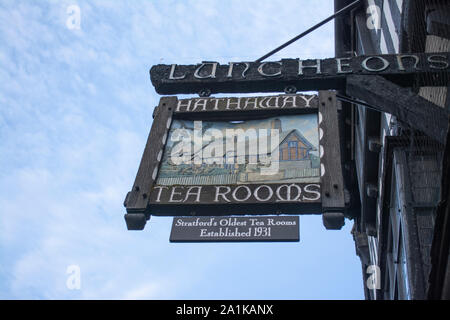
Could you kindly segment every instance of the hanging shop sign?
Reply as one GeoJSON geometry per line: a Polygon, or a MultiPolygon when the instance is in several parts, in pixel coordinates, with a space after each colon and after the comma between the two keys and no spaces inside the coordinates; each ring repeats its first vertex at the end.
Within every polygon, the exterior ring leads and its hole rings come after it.
{"type": "Polygon", "coordinates": [[[199,93],[206,96],[212,93],[288,92],[316,90],[344,89],[346,76],[351,75],[380,75],[401,86],[411,86],[418,83],[422,86],[429,85],[434,86],[447,85],[450,62],[450,52],[429,53],[382,55],[303,60],[299,59],[284,59],[280,61],[255,63],[251,62],[231,62],[223,66],[217,62],[205,62],[195,65],[156,65],[150,69],[151,80],[158,94],[186,94],[199,93]]]}
{"type": "Polygon", "coordinates": [[[175,97],[163,97],[155,112],[153,124],[133,188],[128,194],[125,203],[127,210],[127,222],[130,229],[141,228],[150,215],[163,216],[202,216],[292,214],[319,214],[325,211],[344,209],[342,174],[340,161],[336,98],[334,92],[320,92],[320,95],[288,95],[236,98],[200,98],[179,100],[175,97]]]}

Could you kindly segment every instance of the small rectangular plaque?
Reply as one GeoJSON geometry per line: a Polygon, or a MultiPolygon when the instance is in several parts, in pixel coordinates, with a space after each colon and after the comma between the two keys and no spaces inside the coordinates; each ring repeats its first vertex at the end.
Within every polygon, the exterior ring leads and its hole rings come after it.
{"type": "Polygon", "coordinates": [[[170,237],[170,242],[279,242],[294,242],[299,241],[299,216],[254,216],[252,217],[175,217],[173,221],[172,229],[170,237]]]}

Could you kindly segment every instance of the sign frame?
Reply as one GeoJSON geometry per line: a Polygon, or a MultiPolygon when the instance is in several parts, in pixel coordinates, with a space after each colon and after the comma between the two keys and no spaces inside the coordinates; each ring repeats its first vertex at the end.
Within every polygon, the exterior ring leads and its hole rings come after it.
{"type": "MultiPolygon", "coordinates": [[[[127,194],[124,204],[127,212],[125,219],[129,230],[142,230],[151,215],[176,217],[187,216],[199,216],[266,215],[319,214],[337,211],[340,215],[339,224],[329,228],[340,228],[343,223],[343,214],[345,210],[343,181],[341,165],[336,93],[332,91],[322,91],[317,95],[305,95],[299,94],[264,97],[176,99],[178,97],[162,97],[153,115],[154,119],[132,190],[127,194]],[[173,119],[196,120],[251,120],[286,115],[317,113],[318,117],[321,172],[320,183],[309,184],[309,197],[303,193],[301,200],[290,201],[290,184],[255,184],[246,184],[254,198],[242,201],[225,201],[223,197],[214,198],[213,192],[217,192],[217,186],[202,186],[202,197],[209,200],[200,202],[190,199],[182,203],[165,200],[156,184],[157,177],[173,119]],[[293,96],[304,100],[304,105],[281,108],[277,105],[268,105],[262,109],[257,107],[259,99],[270,98],[275,100],[293,96]],[[263,186],[267,186],[280,197],[279,201],[255,201],[255,190],[263,186]],[[254,99],[253,108],[245,108],[236,103],[236,99],[254,99]],[[318,198],[311,197],[318,193],[318,198]]],[[[303,191],[308,185],[296,183],[303,191]]],[[[184,188],[181,186],[172,186],[172,188],[184,188]]],[[[175,194],[182,190],[178,189],[175,194]]]]}

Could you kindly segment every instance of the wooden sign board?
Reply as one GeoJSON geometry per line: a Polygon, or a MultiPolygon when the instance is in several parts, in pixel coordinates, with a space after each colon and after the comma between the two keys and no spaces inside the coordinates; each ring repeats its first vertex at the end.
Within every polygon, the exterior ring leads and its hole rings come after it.
{"type": "Polygon", "coordinates": [[[336,102],[335,93],[322,91],[320,95],[287,95],[264,97],[226,98],[203,98],[179,100],[174,97],[163,97],[156,110],[153,124],[132,191],[128,193],[125,203],[127,210],[127,224],[130,229],[141,229],[150,215],[163,216],[209,216],[213,213],[218,216],[244,215],[297,214],[319,214],[325,211],[344,210],[342,174],[340,160],[336,102]]]}
{"type": "Polygon", "coordinates": [[[174,218],[170,238],[170,242],[281,242],[299,242],[299,216],[283,216],[223,217],[213,217],[180,217],[174,218]]]}
{"type": "Polygon", "coordinates": [[[379,75],[401,86],[412,86],[413,84],[423,86],[447,86],[450,61],[450,53],[444,52],[440,53],[427,53],[365,56],[338,58],[301,60],[297,59],[285,59],[280,61],[255,63],[251,62],[231,62],[225,66],[215,62],[205,62],[195,65],[155,65],[150,70],[151,80],[158,94],[187,94],[198,93],[205,95],[212,93],[291,92],[317,90],[345,89],[346,77],[350,75],[379,75]]]}

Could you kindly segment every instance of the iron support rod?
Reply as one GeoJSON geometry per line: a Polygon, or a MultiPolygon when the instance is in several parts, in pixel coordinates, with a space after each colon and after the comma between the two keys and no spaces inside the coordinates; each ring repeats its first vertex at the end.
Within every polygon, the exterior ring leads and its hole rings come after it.
{"type": "Polygon", "coordinates": [[[299,35],[293,38],[287,42],[275,49],[255,61],[255,63],[259,63],[286,47],[320,27],[330,21],[342,14],[354,8],[361,3],[361,0],[357,0],[343,8],[338,11],[329,17],[317,24],[307,30],[299,35]]]}

